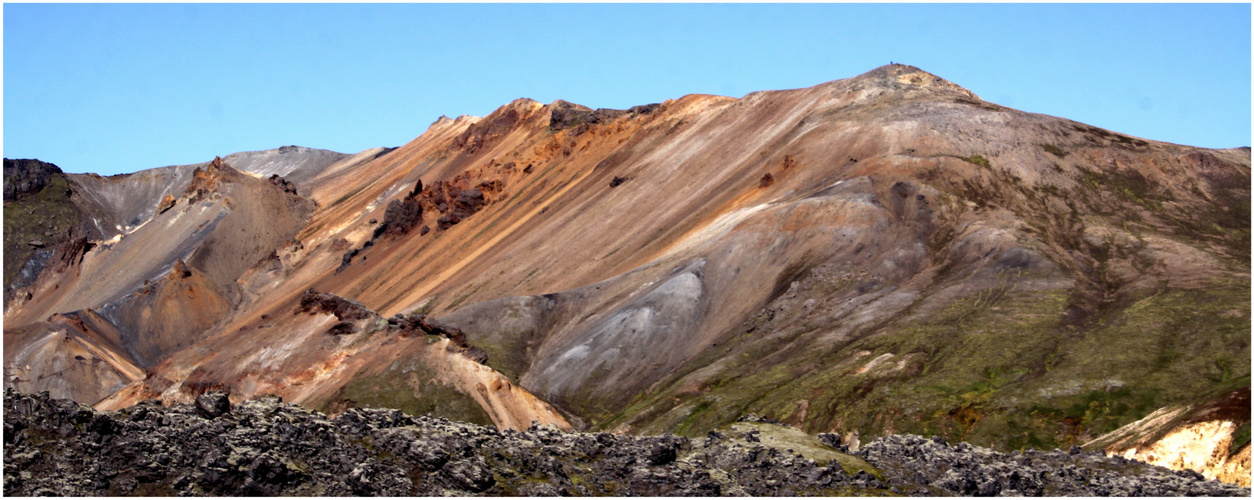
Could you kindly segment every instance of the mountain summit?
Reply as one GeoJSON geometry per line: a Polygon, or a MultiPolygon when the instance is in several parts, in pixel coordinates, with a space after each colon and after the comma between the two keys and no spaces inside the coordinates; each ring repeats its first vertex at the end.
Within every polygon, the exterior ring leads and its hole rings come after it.
{"type": "MultiPolygon", "coordinates": [[[[739,99],[698,94],[618,111],[519,99],[484,117],[442,118],[407,145],[343,156],[279,150],[254,161],[267,175],[235,175],[231,155],[209,168],[141,172],[113,182],[66,174],[70,192],[60,206],[77,207],[82,226],[104,228],[44,252],[15,285],[5,313],[5,385],[27,392],[44,390],[105,410],[151,398],[183,404],[212,389],[227,390],[235,402],[269,393],[334,415],[359,406],[389,407],[502,427],[525,428],[532,421],[585,429],[701,436],[752,412],[816,433],[936,435],[1004,450],[1082,445],[1133,456],[1173,456],[1172,443],[1186,442],[1206,456],[1179,466],[1249,484],[1249,409],[1228,404],[1249,392],[1250,151],[1204,149],[1142,139],[1052,116],[1028,113],[986,102],[959,86],[912,66],[890,64],[862,75],[802,89],[756,92],[739,99]],[[105,192],[125,192],[127,210],[88,210],[116,197],[105,192]],[[1171,414],[1152,426],[1138,419],[1171,414]]],[[[6,249],[10,243],[9,214],[27,213],[29,197],[6,203],[6,249]]]]}

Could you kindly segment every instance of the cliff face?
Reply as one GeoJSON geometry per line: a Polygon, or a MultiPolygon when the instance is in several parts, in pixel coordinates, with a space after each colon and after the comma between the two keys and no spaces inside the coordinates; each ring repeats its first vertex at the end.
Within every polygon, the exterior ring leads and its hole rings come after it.
{"type": "MultiPolygon", "coordinates": [[[[521,98],[484,117],[441,118],[410,144],[287,167],[277,153],[246,158],[266,179],[242,174],[144,197],[139,224],[84,252],[80,263],[40,277],[25,300],[6,311],[6,384],[32,390],[52,387],[54,376],[33,380],[15,372],[11,352],[25,352],[22,370],[48,365],[52,355],[24,348],[58,330],[48,316],[99,314],[113,326],[76,336],[147,370],[139,380],[117,375],[98,407],[119,408],[148,397],[186,403],[208,388],[228,389],[237,401],[267,392],[334,413],[356,406],[394,406],[518,428],[537,417],[582,428],[698,436],[753,411],[812,432],[934,434],[1004,449],[1067,447],[1085,443],[1155,412],[1249,384],[1249,149],[1209,150],[1145,140],[1054,117],[1000,107],[919,68],[896,65],[809,88],[751,93],[741,99],[696,95],[626,110],[596,110],[561,101],[546,105],[521,98]],[[301,296],[310,288],[354,301],[379,319],[428,317],[463,333],[465,346],[442,351],[425,336],[388,335],[389,328],[300,311],[301,296]],[[139,292],[166,274],[180,258],[206,285],[190,289],[197,300],[155,301],[139,292]],[[144,312],[199,319],[193,328],[142,318],[144,312]],[[157,342],[139,360],[133,341],[140,331],[157,342]],[[159,258],[137,258],[141,245],[160,245],[159,258]]],[[[1248,428],[1248,409],[1232,421],[1248,428]]]]}

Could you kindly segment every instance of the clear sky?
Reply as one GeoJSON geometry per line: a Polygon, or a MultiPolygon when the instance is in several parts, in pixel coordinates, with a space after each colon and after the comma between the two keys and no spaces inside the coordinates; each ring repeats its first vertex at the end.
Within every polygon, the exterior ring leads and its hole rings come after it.
{"type": "Polygon", "coordinates": [[[892,61],[914,65],[965,87],[989,101],[1027,111],[1060,116],[1145,138],[1206,147],[1248,146],[1251,142],[1251,6],[1247,4],[494,4],[4,4],[3,9],[3,156],[48,160],[71,172],[120,173],[167,165],[197,163],[234,152],[267,149],[293,144],[352,153],[378,146],[398,146],[422,134],[439,115],[484,115],[519,96],[547,103],[559,98],[593,107],[625,108],[698,92],[738,97],[753,91],[803,87],[857,75],[892,61]]]}

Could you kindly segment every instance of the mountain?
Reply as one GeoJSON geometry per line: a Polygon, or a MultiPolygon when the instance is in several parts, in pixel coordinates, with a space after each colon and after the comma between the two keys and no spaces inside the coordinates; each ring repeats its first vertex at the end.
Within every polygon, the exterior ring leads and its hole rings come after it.
{"type": "Polygon", "coordinates": [[[841,433],[848,439],[898,433],[937,435],[1002,450],[1080,446],[1133,455],[1181,429],[1215,457],[1201,469],[1209,478],[1249,468],[1248,403],[1250,363],[1250,148],[1215,150],[1163,143],[988,103],[960,86],[911,66],[893,65],[809,88],[751,93],[740,99],[699,94],[621,111],[518,99],[483,117],[442,118],[405,146],[278,165],[282,151],[127,176],[124,203],[105,204],[103,184],[72,183],[68,200],[98,230],[44,254],[45,265],[17,288],[5,311],[5,385],[24,391],[46,390],[107,411],[152,398],[183,404],[210,389],[228,390],[236,402],[270,393],[334,415],[357,406],[387,407],[521,430],[534,420],[569,428],[701,436],[752,411],[814,433],[841,433]],[[1179,416],[1165,426],[1132,425],[1160,410],[1179,416]]]}

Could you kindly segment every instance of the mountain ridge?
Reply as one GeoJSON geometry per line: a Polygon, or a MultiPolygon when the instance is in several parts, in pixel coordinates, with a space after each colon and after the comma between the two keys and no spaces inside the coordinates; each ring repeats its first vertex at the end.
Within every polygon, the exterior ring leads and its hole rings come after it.
{"type": "MultiPolygon", "coordinates": [[[[313,207],[290,241],[271,243],[272,255],[215,285],[240,300],[194,345],[173,353],[107,401],[116,409],[149,396],[180,403],[211,387],[230,388],[238,399],[265,389],[325,411],[390,401],[419,401],[440,387],[456,389],[433,403],[437,411],[468,412],[464,398],[481,401],[474,386],[397,360],[400,352],[435,360],[425,341],[369,332],[324,336],[330,317],[293,315],[300,295],[310,288],[355,300],[384,318],[422,314],[464,331],[468,342],[486,353],[486,368],[559,411],[573,427],[697,435],[752,411],[816,432],[890,433],[904,430],[1012,448],[1079,445],[1171,404],[1182,404],[1248,381],[1249,185],[1249,149],[1210,150],[1145,140],[1062,119],[989,104],[960,86],[914,67],[894,65],[812,87],[728,97],[692,95],[626,110],[596,110],[564,101],[515,100],[483,117],[440,118],[413,141],[392,150],[369,150],[314,169],[288,193],[313,207]],[[256,364],[262,351],[284,360],[256,364]]],[[[22,313],[6,310],[6,384],[12,384],[10,318],[47,318],[45,308],[22,313]]],[[[101,247],[84,259],[86,270],[112,250],[101,247]]],[[[525,407],[492,421],[528,421],[525,407]]],[[[257,195],[223,196],[235,203],[257,195]]]]}

